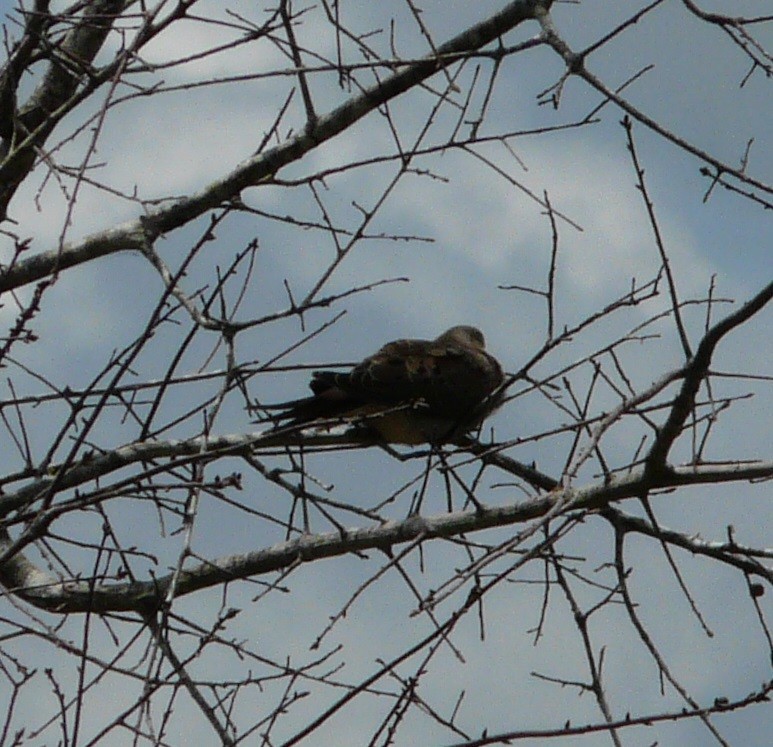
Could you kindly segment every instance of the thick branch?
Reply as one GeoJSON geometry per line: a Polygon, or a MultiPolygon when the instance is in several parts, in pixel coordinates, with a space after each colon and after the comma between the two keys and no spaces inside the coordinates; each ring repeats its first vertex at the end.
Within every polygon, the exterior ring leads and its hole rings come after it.
{"type": "MultiPolygon", "coordinates": [[[[664,475],[648,476],[644,469],[581,489],[555,492],[533,500],[499,507],[450,513],[428,517],[414,516],[402,521],[392,521],[369,527],[299,537],[262,550],[206,562],[192,568],[151,581],[107,584],[73,580],[61,581],[36,566],[20,552],[0,566],[0,581],[9,591],[37,607],[63,613],[121,611],[153,608],[162,603],[174,577],[176,597],[236,579],[273,572],[296,564],[373,549],[386,549],[409,542],[454,536],[539,519],[563,502],[569,511],[605,508],[613,501],[635,497],[654,490],[682,485],[747,480],[773,476],[773,463],[711,468],[684,467],[664,475]]],[[[13,544],[7,531],[0,530],[0,555],[4,555],[13,544]]]]}

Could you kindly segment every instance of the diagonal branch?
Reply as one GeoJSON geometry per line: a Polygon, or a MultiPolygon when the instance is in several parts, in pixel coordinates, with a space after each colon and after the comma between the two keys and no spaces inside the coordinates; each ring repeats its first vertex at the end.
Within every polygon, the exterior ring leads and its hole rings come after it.
{"type": "Polygon", "coordinates": [[[524,21],[535,18],[552,4],[552,0],[514,0],[499,12],[466,30],[439,47],[437,51],[409,65],[350,99],[287,141],[243,162],[230,173],[215,181],[197,193],[151,211],[139,219],[110,230],[91,235],[82,242],[41,253],[8,269],[0,279],[0,292],[35,282],[57,270],[69,268],[98,257],[125,250],[141,250],[160,235],[175,230],[225,202],[234,199],[246,188],[258,185],[289,164],[297,161],[310,151],[344,131],[366,115],[474,51],[497,39],[524,21]]]}
{"type": "Polygon", "coordinates": [[[669,130],[653,118],[611,89],[598,77],[589,71],[585,64],[588,50],[582,53],[575,53],[558,33],[550,16],[546,13],[539,18],[543,31],[543,38],[564,60],[567,66],[567,75],[576,75],[602,94],[607,101],[612,101],[631,117],[678,147],[714,167],[717,174],[730,174],[741,182],[749,185],[768,194],[773,192],[773,186],[758,179],[753,178],[742,169],[737,168],[713,156],[682,137],[669,130]]]}
{"type": "Polygon", "coordinates": [[[773,282],[771,282],[738,310],[726,317],[709,330],[703,338],[693,358],[683,369],[684,380],[680,391],[674,401],[668,418],[660,430],[646,460],[646,468],[649,473],[656,473],[666,469],[666,461],[671,447],[682,431],[687,418],[693,410],[697,393],[708,372],[715,349],[720,340],[729,332],[746,321],[765,306],[773,297],[773,282]]]}

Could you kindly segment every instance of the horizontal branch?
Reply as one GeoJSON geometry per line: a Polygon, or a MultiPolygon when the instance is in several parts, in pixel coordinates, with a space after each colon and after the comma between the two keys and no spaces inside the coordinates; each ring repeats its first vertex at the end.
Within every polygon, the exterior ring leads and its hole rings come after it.
{"type": "MultiPolygon", "coordinates": [[[[161,459],[174,461],[164,463],[160,470],[168,471],[193,459],[210,461],[219,457],[258,453],[301,446],[307,451],[330,448],[339,449],[353,446],[365,448],[382,445],[381,441],[366,430],[349,424],[336,424],[331,421],[330,427],[292,428],[246,433],[225,434],[217,436],[201,436],[188,439],[161,441],[153,440],[130,443],[99,455],[88,454],[68,467],[66,474],[57,475],[57,465],[52,465],[45,476],[33,480],[17,490],[0,496],[0,517],[8,516],[12,512],[34,507],[34,502],[43,498],[55,484],[57,493],[79,487],[91,481],[102,480],[112,473],[135,464],[146,464],[161,459]]],[[[456,445],[481,459],[484,463],[494,466],[543,490],[550,491],[559,486],[559,481],[502,453],[503,444],[483,444],[471,437],[462,437],[456,445]]],[[[100,492],[115,491],[122,484],[104,484],[100,492]]],[[[146,478],[153,470],[145,466],[141,475],[146,478]]],[[[137,475],[126,478],[126,482],[137,482],[137,475]]]]}
{"type": "Polygon", "coordinates": [[[616,730],[629,729],[636,727],[650,727],[654,724],[662,722],[674,722],[740,710],[752,704],[766,704],[769,708],[770,696],[773,691],[773,681],[762,684],[760,689],[742,698],[733,701],[717,700],[710,707],[684,709],[678,712],[670,711],[658,714],[648,714],[636,716],[629,715],[624,719],[596,724],[579,725],[573,726],[568,722],[552,729],[521,730],[489,734],[477,739],[471,739],[450,747],[484,747],[491,745],[512,744],[517,740],[527,739],[531,741],[536,739],[563,738],[570,736],[584,736],[590,734],[609,734],[616,730]]]}
{"type": "MultiPolygon", "coordinates": [[[[211,460],[218,457],[275,448],[283,448],[301,444],[307,449],[353,445],[372,446],[381,443],[360,429],[340,427],[323,432],[308,429],[302,432],[295,429],[285,431],[230,434],[215,436],[205,436],[182,440],[133,442],[97,456],[90,454],[69,466],[65,475],[57,475],[57,465],[52,465],[46,476],[34,480],[15,492],[0,496],[0,517],[7,516],[10,512],[28,507],[35,501],[45,496],[55,483],[57,492],[78,487],[88,482],[102,478],[120,469],[139,463],[152,462],[160,459],[181,460],[184,464],[191,458],[211,460]]],[[[166,462],[162,467],[165,472],[180,464],[166,462]]],[[[149,469],[145,467],[141,475],[147,476],[149,469]]],[[[128,481],[135,482],[138,476],[131,476],[128,481]]],[[[114,484],[108,489],[116,489],[114,484]]]]}
{"type": "MultiPolygon", "coordinates": [[[[563,504],[562,512],[605,508],[613,501],[636,497],[654,490],[681,486],[769,478],[773,476],[773,462],[720,467],[680,467],[664,475],[648,476],[643,468],[623,477],[615,477],[585,488],[556,491],[529,501],[471,511],[462,511],[426,517],[413,516],[401,521],[391,521],[368,527],[302,536],[254,552],[224,557],[147,582],[100,583],[76,580],[61,581],[36,566],[21,553],[16,554],[0,566],[0,582],[11,593],[37,607],[63,613],[144,610],[161,605],[173,581],[177,597],[234,580],[286,569],[296,564],[373,549],[386,549],[409,542],[450,537],[539,519],[563,504]]],[[[5,555],[13,545],[7,530],[0,530],[0,555],[5,555]]]]}

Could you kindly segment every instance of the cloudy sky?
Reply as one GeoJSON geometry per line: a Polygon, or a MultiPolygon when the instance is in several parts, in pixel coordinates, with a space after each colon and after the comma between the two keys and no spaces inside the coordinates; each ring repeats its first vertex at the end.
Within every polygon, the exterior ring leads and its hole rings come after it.
{"type": "MultiPolygon", "coordinates": [[[[395,277],[408,277],[307,314],[307,332],[346,312],[345,317],[283,361],[289,364],[328,364],[359,359],[392,338],[433,337],[455,323],[479,325],[504,368],[514,372],[546,341],[545,300],[503,286],[545,287],[551,255],[551,225],[535,198],[547,193],[557,213],[556,330],[572,326],[657,273],[661,262],[634,175],[620,109],[606,105],[591,124],[534,135],[533,130],[580,122],[602,99],[579,78],[567,81],[558,110],[536,98],[559,79],[564,65],[551,49],[537,48],[506,58],[499,71],[479,134],[531,133],[475,146],[418,156],[391,192],[361,239],[325,284],[320,297],[395,277]]],[[[292,66],[277,45],[261,41],[171,67],[166,64],[237,38],[233,27],[193,20],[175,25],[142,52],[151,70],[116,88],[97,141],[86,173],[113,192],[83,183],[72,206],[72,182],[57,182],[41,166],[23,186],[10,207],[18,235],[33,237],[32,251],[44,251],[140,216],[138,201],[173,198],[197,192],[253,154],[297,79],[260,74],[292,66]],[[170,89],[153,97],[136,96],[139,85],[170,89]]],[[[749,76],[750,60],[722,31],[692,19],[680,3],[668,2],[589,57],[587,67],[612,89],[648,67],[624,93],[629,101],[674,134],[735,167],[753,138],[746,171],[769,184],[773,173],[773,106],[769,80],[759,69],[749,76]]],[[[577,680],[586,678],[580,641],[564,601],[556,596],[539,646],[530,633],[539,620],[542,592],[534,566],[516,583],[487,596],[485,641],[473,614],[455,631],[454,645],[464,653],[464,665],[450,652],[438,658],[419,693],[447,716],[464,689],[459,721],[468,733],[601,721],[592,698],[531,677],[531,672],[577,680]]],[[[385,116],[375,112],[277,175],[279,183],[244,190],[248,211],[228,218],[182,280],[188,293],[217,281],[216,273],[255,237],[259,243],[254,276],[236,318],[246,321],[287,308],[285,280],[297,301],[307,294],[336,255],[328,231],[303,228],[300,221],[322,223],[321,207],[306,184],[288,185],[313,173],[396,153],[395,136],[385,116]],[[293,225],[269,217],[293,215],[293,225]]],[[[702,706],[721,696],[739,699],[771,675],[764,642],[740,577],[715,564],[679,557],[686,581],[715,636],[703,633],[655,542],[631,541],[627,563],[636,569],[631,581],[643,617],[675,675],[702,706]]],[[[714,276],[717,296],[743,302],[772,275],[770,218],[760,206],[718,188],[704,201],[710,181],[699,173],[702,162],[636,122],[633,134],[681,299],[704,297],[714,276]]],[[[19,353],[20,360],[61,387],[86,387],[112,354],[136,338],[163,290],[158,276],[144,259],[124,253],[63,273],[35,322],[40,342],[19,353]]],[[[338,558],[297,571],[289,593],[252,606],[256,586],[230,590],[228,603],[245,609],[226,631],[265,656],[299,665],[320,655],[308,649],[326,622],[384,561],[374,554],[368,562],[338,558]]],[[[333,630],[322,651],[344,644],[342,681],[353,682],[430,630],[401,578],[388,574],[333,630]]],[[[732,522],[740,544],[769,545],[770,493],[743,485],[680,492],[656,499],[657,518],[666,526],[721,542],[732,522]]],[[[593,630],[596,646],[609,646],[605,672],[614,716],[679,710],[673,692],[659,693],[657,670],[622,611],[609,608],[593,630]]],[[[336,500],[373,507],[422,469],[372,451],[311,457],[306,465],[336,500]]],[[[529,438],[567,423],[566,413],[534,392],[511,403],[490,420],[498,440],[525,438],[509,455],[559,476],[572,438],[529,438]]],[[[770,442],[770,394],[748,382],[722,381],[719,395],[757,393],[724,413],[707,454],[708,459],[760,458],[770,442]]],[[[356,33],[379,30],[366,40],[381,55],[423,56],[430,50],[406,3],[341,3],[342,22],[356,33]]],[[[394,161],[351,168],[314,184],[330,221],[353,231],[397,172],[394,161]]],[[[202,503],[193,548],[205,558],[245,552],[283,539],[276,530],[223,505],[202,503]]],[[[598,40],[645,3],[585,1],[554,5],[556,29],[576,51],[598,40]]],[[[533,373],[545,377],[670,307],[666,292],[651,301],[601,322],[549,356],[533,373]]],[[[667,319],[651,326],[658,338],[622,348],[621,361],[636,390],[682,362],[674,324],[667,319]]],[[[459,71],[458,90],[438,112],[418,147],[433,148],[449,141],[474,76],[470,110],[479,111],[491,72],[491,61],[481,57],[459,71]]],[[[769,311],[724,341],[715,370],[769,374],[769,311]]],[[[500,8],[501,2],[426,2],[420,18],[437,45],[500,8]]],[[[238,361],[268,360],[303,335],[297,318],[256,327],[237,338],[238,361]]],[[[104,104],[106,93],[68,116],[51,141],[58,164],[80,167],[94,132],[82,124],[104,104]]],[[[389,104],[402,148],[414,147],[438,98],[417,89],[389,104]]],[[[560,552],[586,557],[588,574],[611,559],[612,537],[606,523],[591,520],[572,532],[560,552]]],[[[362,745],[387,706],[365,699],[314,743],[362,745]]],[[[145,529],[135,506],[114,508],[127,530],[122,539],[173,563],[182,539],[145,529]]],[[[767,745],[771,724],[759,706],[716,720],[729,744],[767,745]]],[[[137,381],[162,376],[190,321],[180,314],[180,329],[162,330],[137,363],[137,381]]],[[[626,745],[711,743],[704,726],[692,720],[651,730],[626,731],[626,745]]],[[[326,59],[336,59],[336,39],[319,6],[312,6],[296,30],[300,45],[326,59]]],[[[456,548],[427,547],[425,567],[407,566],[424,593],[443,582],[464,559],[456,548]]],[[[266,374],[251,382],[251,395],[270,402],[304,395],[307,371],[266,374]]],[[[201,2],[194,15],[231,22],[238,16],[259,24],[267,13],[254,2],[201,2]]],[[[161,239],[156,248],[173,269],[202,233],[204,220],[161,239]]],[[[324,115],[349,96],[332,72],[310,77],[317,111],[324,115]]],[[[429,720],[414,718],[398,733],[397,744],[444,744],[454,740],[429,720]]],[[[204,335],[185,358],[181,374],[224,367],[223,350],[208,358],[218,339],[204,335]]],[[[210,626],[222,601],[219,589],[180,601],[179,612],[210,626]]],[[[182,696],[170,742],[181,745],[209,727],[182,696]]],[[[638,422],[604,443],[612,466],[629,461],[643,432],[638,422]]],[[[217,433],[240,433],[256,427],[235,398],[214,425],[217,433]]],[[[137,431],[117,418],[106,419],[95,435],[103,448],[134,440],[137,431]]],[[[32,449],[44,449],[51,432],[46,419],[66,417],[55,410],[28,412],[32,449]]],[[[279,129],[281,139],[303,129],[305,113],[297,90],[279,129]]],[[[285,498],[248,475],[240,501],[252,504],[285,498]]],[[[322,690],[293,710],[295,728],[324,708],[333,695],[322,690]]],[[[215,654],[201,657],[206,677],[230,679],[232,660],[215,654]]],[[[164,416],[170,420],[210,387],[171,394],[164,416]]],[[[520,501],[518,491],[495,486],[491,475],[481,497],[488,503],[520,501]]],[[[267,687],[265,700],[242,698],[236,713],[250,724],[250,711],[269,709],[276,693],[267,687]]],[[[705,306],[695,306],[684,314],[693,347],[705,323],[705,306]]],[[[99,687],[87,705],[95,724],[116,693],[99,687]]],[[[759,2],[703,3],[704,10],[759,13],[759,2]]],[[[445,510],[442,479],[430,484],[427,513],[445,510]]],[[[502,40],[507,47],[533,38],[540,30],[529,22],[502,40]]],[[[40,393],[41,382],[11,370],[18,393],[40,393]]],[[[185,421],[166,435],[184,438],[198,434],[202,423],[185,421]]],[[[583,395],[592,370],[586,366],[570,376],[575,391],[583,395]]],[[[600,388],[592,412],[615,406],[614,391],[600,388]]],[[[0,2],[9,35],[16,34],[14,3],[0,2]]],[[[750,28],[769,50],[773,44],[771,23],[750,28]]],[[[395,500],[393,518],[404,517],[410,495],[395,500]]],[[[116,33],[99,61],[106,62],[122,42],[116,33]]],[[[496,532],[476,538],[494,545],[509,533],[496,532]]],[[[14,456],[4,456],[4,472],[20,468],[14,456]]],[[[441,73],[429,81],[436,92],[446,83],[441,73]]],[[[0,312],[12,324],[15,310],[7,305],[0,312]]],[[[363,59],[345,44],[347,61],[363,59]]],[[[77,639],[80,621],[73,619],[68,629],[77,639]]],[[[598,735],[572,744],[602,744],[598,735]]],[[[597,477],[589,468],[579,485],[597,477]]],[[[293,733],[288,722],[276,740],[293,733]]],[[[41,697],[52,697],[41,679],[41,697]]]]}

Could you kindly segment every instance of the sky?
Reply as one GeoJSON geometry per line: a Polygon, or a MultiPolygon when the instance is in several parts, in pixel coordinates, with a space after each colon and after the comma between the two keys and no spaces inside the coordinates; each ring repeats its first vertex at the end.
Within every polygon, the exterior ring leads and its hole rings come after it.
{"type": "MultiPolygon", "coordinates": [[[[361,240],[324,287],[322,296],[400,276],[410,281],[384,285],[307,314],[307,332],[346,312],[342,319],[286,359],[287,364],[322,365],[358,360],[392,338],[432,338],[453,324],[472,323],[485,331],[488,348],[510,372],[524,364],[546,339],[545,300],[504,286],[545,287],[550,262],[552,226],[529,194],[549,194],[557,219],[556,329],[574,325],[659,271],[660,259],[635,178],[619,110],[607,104],[595,124],[476,146],[496,169],[460,149],[419,157],[391,193],[361,240]]],[[[611,88],[652,65],[625,93],[631,103],[693,145],[737,166],[751,138],[748,173],[769,184],[773,170],[773,96],[761,70],[746,78],[750,61],[722,32],[691,19],[680,3],[668,2],[588,58],[587,67],[611,88]]],[[[466,663],[446,651],[422,683],[420,694],[448,715],[461,689],[460,723],[473,734],[477,723],[493,731],[601,721],[592,697],[530,676],[532,672],[571,679],[585,677],[581,646],[566,603],[554,592],[543,640],[533,642],[543,598],[536,567],[487,596],[485,641],[473,614],[460,625],[453,638],[466,663]]],[[[252,155],[294,82],[288,76],[257,78],[130,99],[109,109],[87,172],[119,192],[155,199],[190,195],[252,155]]],[[[642,616],[673,671],[700,704],[743,696],[770,676],[770,661],[741,576],[712,563],[679,555],[680,570],[715,636],[703,634],[656,543],[631,538],[627,558],[642,616]]],[[[681,299],[704,297],[714,277],[717,297],[744,301],[772,275],[770,218],[761,207],[718,188],[704,201],[708,180],[699,173],[702,163],[638,123],[632,133],[681,299]]],[[[20,351],[19,360],[60,386],[85,387],[110,357],[141,331],[163,288],[144,258],[123,253],[62,274],[34,324],[41,341],[20,351]]],[[[254,211],[227,220],[182,280],[189,293],[216,280],[215,265],[223,267],[255,237],[259,243],[254,278],[237,315],[246,320],[287,308],[285,281],[297,300],[305,296],[335,255],[329,234],[265,218],[265,213],[320,222],[320,208],[307,186],[266,185],[245,190],[241,198],[254,211]]],[[[227,602],[243,609],[226,631],[276,661],[289,654],[296,665],[320,656],[309,648],[325,622],[385,560],[374,553],[367,561],[347,557],[308,565],[292,575],[292,592],[253,604],[257,586],[232,585],[227,602]]],[[[537,96],[560,77],[563,65],[552,50],[536,48],[503,61],[481,130],[484,135],[527,131],[580,121],[601,99],[578,78],[567,81],[559,108],[538,105],[537,96]]],[[[344,644],[342,681],[353,682],[430,630],[402,580],[392,571],[361,596],[325,640],[325,651],[344,644]]],[[[40,167],[20,190],[10,210],[20,235],[33,237],[32,252],[45,250],[139,216],[137,201],[82,184],[68,225],[68,193],[40,167]]],[[[722,542],[731,523],[740,543],[759,548],[770,542],[770,491],[763,486],[734,485],[686,490],[653,499],[658,519],[667,527],[722,542]]],[[[255,43],[173,68],[164,63],[232,38],[230,29],[190,20],[146,48],[143,60],[157,69],[133,81],[172,87],[290,67],[275,45],[255,43]]],[[[620,608],[606,608],[592,620],[595,646],[608,645],[605,668],[612,710],[618,716],[674,710],[673,692],[659,693],[657,671],[620,608]]],[[[371,507],[422,470],[416,462],[400,464],[379,450],[308,456],[307,468],[334,499],[371,507]]],[[[524,438],[508,455],[559,475],[572,440],[568,436],[529,438],[566,424],[566,414],[534,392],[513,401],[488,421],[497,439],[524,438]]],[[[771,393],[750,382],[721,380],[717,393],[757,393],[724,412],[707,453],[709,459],[765,458],[770,436],[771,393]]],[[[282,540],[281,531],[218,502],[202,501],[193,546],[203,558],[245,552],[282,540]]],[[[395,151],[394,138],[383,116],[374,113],[277,175],[287,181],[395,151]]],[[[336,174],[315,185],[331,221],[353,230],[396,172],[394,166],[369,165],[336,174]]],[[[341,13],[352,30],[381,29],[368,42],[386,56],[394,17],[394,43],[403,56],[426,55],[428,44],[403,3],[341,4],[341,13]]],[[[586,1],[554,5],[555,27],[574,49],[596,41],[644,3],[586,1]]],[[[669,307],[665,292],[656,299],[603,320],[548,357],[534,373],[545,377],[669,307]]],[[[673,324],[667,320],[651,325],[656,338],[623,346],[619,357],[637,390],[683,361],[673,324]]],[[[767,310],[721,344],[714,369],[768,374],[771,315],[767,310]]],[[[109,507],[127,545],[137,544],[166,562],[174,562],[181,536],[159,537],[150,510],[133,504],[109,507]]],[[[421,18],[437,44],[501,7],[500,3],[426,2],[421,18]]],[[[606,524],[593,516],[561,545],[562,553],[588,558],[584,568],[609,584],[611,533],[606,524]]],[[[297,318],[255,327],[236,338],[238,361],[269,360],[302,335],[297,318]]],[[[315,744],[360,745],[386,706],[365,699],[321,731],[315,744]]],[[[770,732],[770,716],[757,706],[716,720],[729,744],[763,747],[770,732]]],[[[423,591],[439,586],[465,558],[446,542],[428,545],[421,570],[415,557],[406,565],[423,591]]],[[[414,143],[436,99],[416,90],[389,105],[404,147],[414,143]]],[[[161,331],[137,363],[137,381],[161,377],[189,322],[161,331]]],[[[307,370],[264,374],[251,382],[251,394],[265,402],[304,396],[308,374],[307,370]]],[[[88,127],[67,139],[84,122],[82,109],[65,120],[54,138],[58,162],[77,166],[93,133],[88,127]]],[[[336,39],[314,5],[297,30],[300,44],[333,58],[336,39]]],[[[224,358],[214,335],[203,335],[181,362],[184,373],[223,368],[224,358]]],[[[83,720],[89,730],[116,699],[137,697],[117,677],[90,695],[83,720]]],[[[455,741],[428,719],[408,717],[396,744],[446,744],[455,741]]],[[[64,409],[25,410],[32,451],[42,453],[64,409]]],[[[209,590],[178,601],[179,612],[210,626],[222,602],[221,590],[209,590]]],[[[170,743],[189,743],[209,727],[181,694],[170,743]]],[[[625,421],[603,447],[612,465],[629,461],[643,429],[625,421]]],[[[156,248],[173,268],[203,229],[203,221],[162,238],[156,248]]],[[[706,729],[693,720],[661,727],[661,744],[710,744],[706,729]]],[[[313,77],[312,91],[320,114],[347,99],[332,73],[313,77]]],[[[230,399],[214,426],[217,433],[242,433],[256,428],[236,398],[230,399]]],[[[207,677],[228,679],[245,666],[221,650],[207,651],[198,664],[207,677]]],[[[131,441],[137,433],[117,416],[105,419],[93,436],[103,448],[131,441]]],[[[286,497],[248,473],[240,502],[274,507],[286,497]]],[[[421,143],[430,146],[446,142],[458,120],[458,108],[442,108],[421,143]]],[[[235,711],[247,723],[278,694],[268,683],[263,694],[250,689],[235,711]]],[[[507,503],[523,498],[503,477],[487,473],[484,501],[507,503]]],[[[335,695],[308,685],[314,694],[292,711],[296,726],[315,714],[335,695]]],[[[213,387],[191,386],[171,395],[162,414],[170,418],[213,387]]],[[[7,371],[18,393],[40,393],[42,384],[17,368],[7,371]]],[[[706,321],[704,305],[684,312],[690,338],[695,345],[706,321]]],[[[305,125],[298,92],[280,129],[284,135],[305,125]]],[[[759,12],[759,3],[703,3],[701,8],[737,14],[759,12]]],[[[427,513],[445,511],[442,480],[430,482],[427,513]]],[[[651,745],[656,733],[643,728],[623,734],[626,746],[651,745]]],[[[509,45],[532,39],[539,31],[532,22],[516,29],[503,41],[509,45]]],[[[257,22],[266,16],[252,2],[227,3],[227,7],[257,22]]],[[[592,410],[600,413],[618,402],[611,388],[599,388],[592,410]]],[[[584,394],[592,370],[587,365],[569,375],[574,391],[584,394]]],[[[492,65],[483,59],[472,101],[479,106],[492,65]]],[[[201,422],[184,421],[164,436],[187,438],[200,432],[201,422]]],[[[80,516],[68,528],[87,536],[100,525],[80,516]]],[[[221,3],[201,2],[195,13],[225,18],[221,3]]],[[[475,65],[460,72],[458,102],[469,88],[475,65]]],[[[754,27],[757,40],[771,48],[771,23],[754,27]]],[[[513,532],[498,530],[475,537],[493,545],[513,532]]],[[[99,627],[94,645],[107,653],[111,635],[99,627]]],[[[62,634],[82,635],[82,619],[69,619],[62,634]]],[[[404,517],[410,496],[401,495],[390,516],[404,517]]],[[[17,454],[3,456],[4,473],[19,468],[17,454]]],[[[56,665],[64,682],[74,671],[62,656],[56,665]]],[[[581,485],[599,479],[591,467],[577,477],[581,485]]],[[[28,654],[43,667],[51,651],[28,654]]],[[[40,680],[40,698],[52,699],[47,682],[40,680]]],[[[15,310],[9,303],[0,313],[11,324],[15,310]]],[[[716,319],[734,306],[721,303],[713,312],[716,319]]],[[[244,469],[235,459],[216,470],[244,469]]],[[[102,61],[121,44],[115,35],[102,61]]],[[[598,736],[571,744],[601,744],[598,736]]],[[[440,608],[447,615],[461,597],[440,608]]],[[[331,530],[318,516],[317,532],[331,530]]],[[[4,17],[14,4],[0,3],[4,17]]]]}

